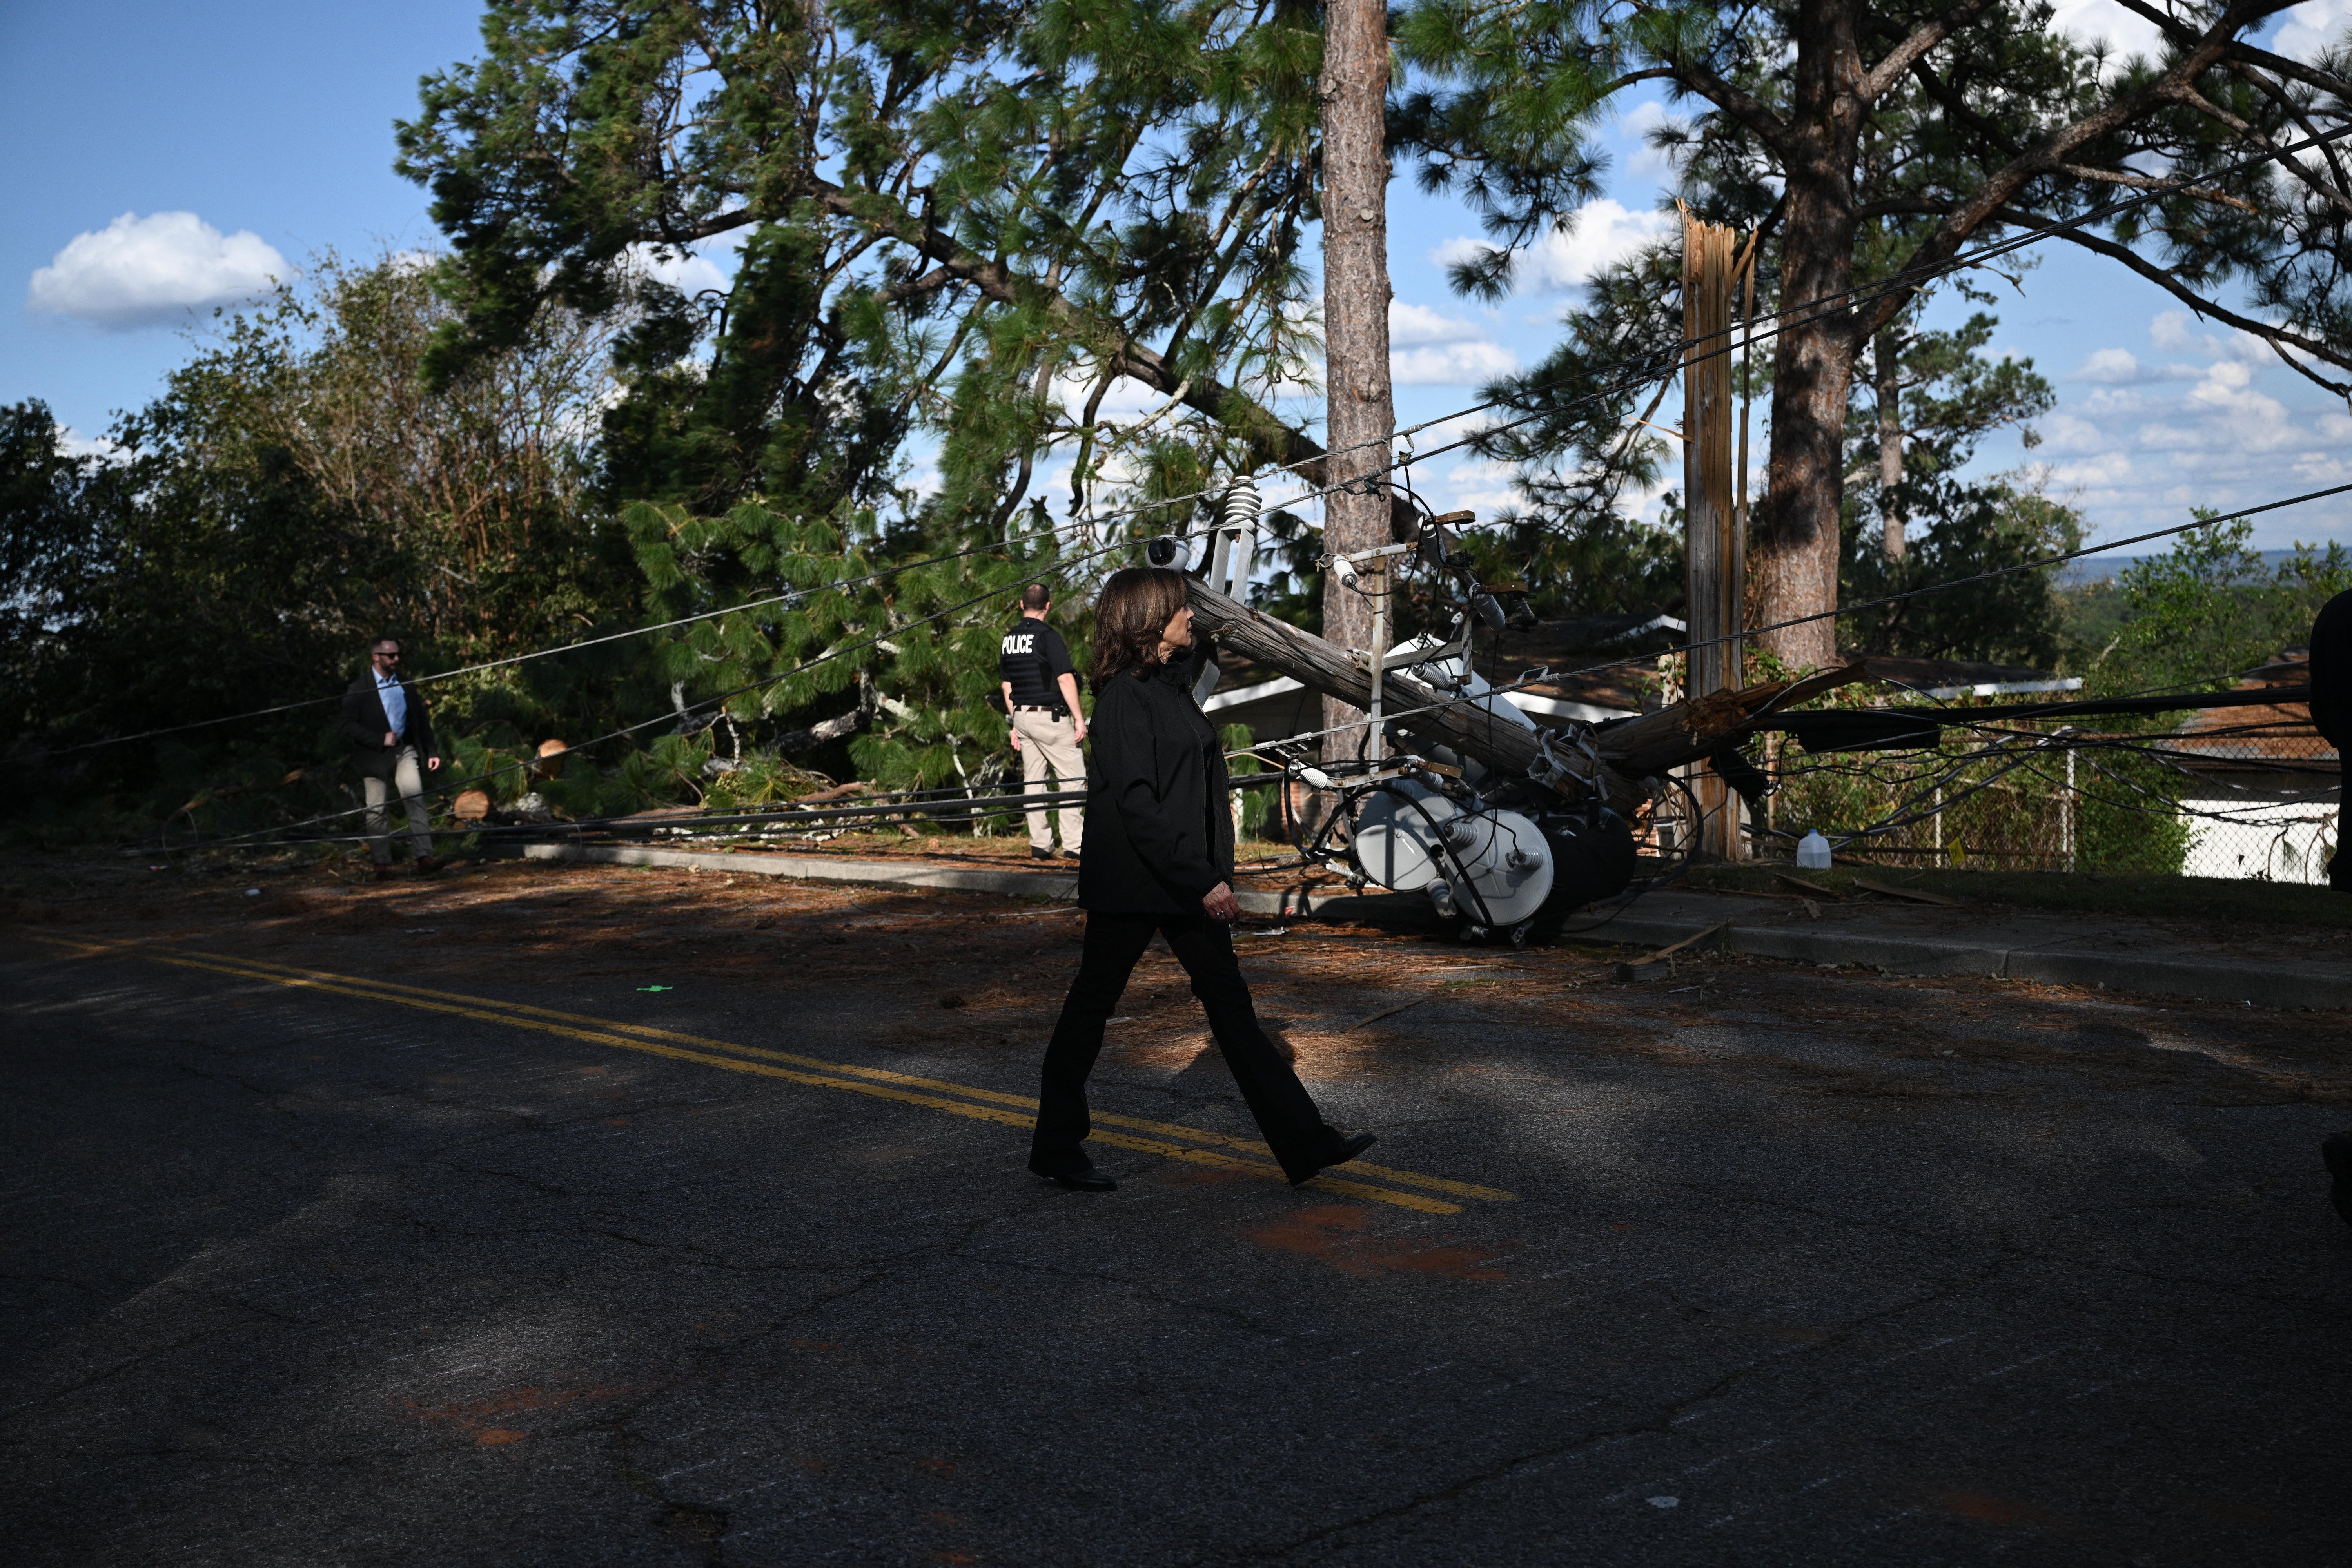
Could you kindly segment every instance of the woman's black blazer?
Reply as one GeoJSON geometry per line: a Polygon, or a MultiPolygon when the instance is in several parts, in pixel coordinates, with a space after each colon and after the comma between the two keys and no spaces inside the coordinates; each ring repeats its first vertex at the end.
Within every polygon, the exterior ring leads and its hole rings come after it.
{"type": "Polygon", "coordinates": [[[1086,829],[1079,874],[1079,904],[1087,910],[1112,912],[1201,913],[1202,899],[1234,872],[1234,833],[1220,735],[1191,696],[1191,677],[1199,666],[1196,658],[1124,672],[1099,689],[1091,720],[1086,829]]]}

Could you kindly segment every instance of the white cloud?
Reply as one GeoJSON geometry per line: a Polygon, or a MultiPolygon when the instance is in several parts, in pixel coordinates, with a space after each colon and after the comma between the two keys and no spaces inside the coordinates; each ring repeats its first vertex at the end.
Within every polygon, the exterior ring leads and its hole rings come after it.
{"type": "Polygon", "coordinates": [[[2095,351],[2072,375],[2072,379],[2108,384],[2127,384],[2138,379],[2141,368],[2138,361],[2129,351],[2119,348],[2108,348],[2095,351]]]}
{"type": "Polygon", "coordinates": [[[1517,355],[1488,337],[1480,323],[1402,300],[1393,300],[1390,311],[1391,380],[1405,385],[1477,385],[1518,369],[1517,355]]]}
{"type": "Polygon", "coordinates": [[[757,232],[756,226],[747,224],[721,230],[695,243],[691,247],[667,247],[645,242],[628,247],[629,258],[651,277],[691,297],[706,289],[730,293],[740,264],[740,252],[757,232]]]}
{"type": "Polygon", "coordinates": [[[667,251],[661,247],[642,244],[629,247],[630,258],[650,277],[691,297],[705,289],[713,289],[724,294],[731,290],[733,281],[730,271],[721,269],[706,254],[690,251],[667,251]]]}
{"type": "MultiPolygon", "coordinates": [[[[1098,423],[1129,424],[1161,411],[1170,401],[1168,395],[1131,378],[1120,375],[1113,379],[1094,416],[1098,423]]],[[[1094,368],[1085,363],[1069,363],[1058,370],[1051,384],[1051,393],[1073,420],[1084,415],[1095,386],[1094,368]]]]}
{"type": "MultiPolygon", "coordinates": [[[[2183,522],[2191,505],[2231,506],[2335,482],[2338,468],[2351,474],[2352,415],[2317,400],[2258,341],[2230,329],[2209,327],[2186,312],[2166,310],[2148,319],[2145,342],[2093,350],[2069,376],[2063,405],[2037,423],[2052,461],[2041,476],[2083,510],[2095,539],[2183,522]]],[[[2326,501],[2258,522],[2255,542],[2265,549],[2302,539],[2346,536],[2352,507],[2326,501]]]]}
{"type": "Polygon", "coordinates": [[[60,425],[55,427],[58,449],[69,458],[97,458],[109,462],[124,460],[129,455],[121,447],[107,437],[86,437],[69,426],[60,425]]]}
{"type": "Polygon", "coordinates": [[[2341,41],[2348,25],[2352,23],[2352,0],[2305,0],[2288,12],[2271,46],[2274,52],[2299,60],[2311,60],[2326,48],[2341,41]]]}
{"type": "Polygon", "coordinates": [[[2284,405],[2252,386],[2252,372],[2243,362],[2225,361],[2212,366],[2207,375],[2188,394],[2188,403],[2218,417],[2219,431],[2229,449],[2241,452],[2267,451],[2305,444],[2307,435],[2296,428],[2284,405]]]}
{"type": "Polygon", "coordinates": [[[2097,424],[2062,409],[2044,417],[2038,426],[2045,449],[2053,453],[2096,452],[2107,444],[2105,433],[2097,424]]]}
{"type": "Polygon", "coordinates": [[[1677,174],[1673,154],[1649,144],[1650,134],[1666,125],[1672,118],[1657,100],[1644,100],[1626,114],[1622,123],[1622,135],[1626,146],[1624,167],[1627,174],[1639,181],[1654,184],[1672,184],[1677,174]]]}
{"type": "Polygon", "coordinates": [[[1405,385],[1474,386],[1510,374],[1518,368],[1517,358],[1510,351],[1492,342],[1479,341],[1416,348],[1391,354],[1391,381],[1405,385]]]}
{"type": "Polygon", "coordinates": [[[2118,57],[2135,54],[2153,55],[2161,44],[2161,31],[2154,23],[2110,0],[2054,0],[2053,28],[2085,42],[2105,39],[2118,57]]]}
{"type": "Polygon", "coordinates": [[[1423,489],[1435,489],[1444,499],[1448,510],[1469,510],[1477,512],[1482,521],[1507,509],[1525,504],[1514,482],[1516,471],[1507,465],[1472,459],[1455,464],[1436,485],[1423,489]]]}
{"type": "Polygon", "coordinates": [[[2189,313],[2177,310],[2159,311],[2151,321],[2148,331],[2150,339],[2158,347],[2178,353],[2200,345],[2200,336],[2190,329],[2189,313]]]}
{"type": "Polygon", "coordinates": [[[2050,466],[2045,471],[2053,484],[2063,487],[2110,487],[2125,483],[2134,476],[2135,466],[2130,455],[2112,450],[2082,461],[2050,466]]]}
{"type": "MultiPolygon", "coordinates": [[[[2195,353],[2210,359],[2232,359],[2251,364],[2268,364],[2274,356],[2263,341],[2248,333],[2231,331],[2225,333],[2200,332],[2194,329],[2189,312],[2166,310],[2151,319],[2148,337],[2155,345],[2168,352],[2195,353]]],[[[2192,375],[2199,373],[2189,371],[2182,373],[2192,375]]]]}
{"type": "Polygon", "coordinates": [[[1392,347],[1414,347],[1474,341],[1485,337],[1485,331],[1475,322],[1461,318],[1447,316],[1435,310],[1401,300],[1391,300],[1389,320],[1390,341],[1392,347]]]}
{"type": "Polygon", "coordinates": [[[102,230],[79,234],[31,278],[26,303],[33,310],[79,319],[110,331],[127,331],[177,320],[186,312],[250,301],[292,273],[278,250],[248,230],[225,236],[191,212],[164,212],[142,218],[126,212],[102,230]]]}
{"type": "MultiPolygon", "coordinates": [[[[1517,257],[1513,270],[1513,286],[1523,290],[1563,290],[1581,285],[1602,269],[1668,234],[1675,220],[1666,213],[1630,210],[1613,199],[1602,198],[1578,210],[1566,231],[1552,229],[1517,257]]],[[[1467,237],[1448,240],[1431,252],[1432,261],[1447,267],[1487,253],[1494,247],[1467,237]]]]}
{"type": "Polygon", "coordinates": [[[937,447],[928,446],[917,453],[902,482],[919,498],[926,499],[937,495],[944,486],[938,462],[937,447]]]}

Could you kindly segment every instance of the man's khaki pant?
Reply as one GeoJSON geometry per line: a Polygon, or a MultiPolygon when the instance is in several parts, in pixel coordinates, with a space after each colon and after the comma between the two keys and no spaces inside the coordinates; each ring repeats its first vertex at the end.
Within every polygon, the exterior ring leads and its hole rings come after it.
{"type": "MultiPolygon", "coordinates": [[[[1076,736],[1075,717],[1057,718],[1046,711],[1015,708],[1011,716],[1013,727],[1020,738],[1025,793],[1045,793],[1049,766],[1056,777],[1058,789],[1074,791],[1085,789],[1085,763],[1076,736]]],[[[1059,810],[1062,847],[1074,853],[1080,849],[1083,834],[1083,808],[1066,805],[1059,810]]],[[[1053,841],[1047,808],[1040,807],[1026,811],[1029,839],[1034,848],[1049,848],[1053,841]]]]}
{"type": "Polygon", "coordinates": [[[413,857],[430,857],[433,847],[420,759],[415,745],[403,744],[395,753],[394,777],[391,783],[370,774],[362,777],[366,810],[363,821],[371,858],[377,865],[387,865],[392,859],[388,804],[394,785],[404,802],[413,857]]]}

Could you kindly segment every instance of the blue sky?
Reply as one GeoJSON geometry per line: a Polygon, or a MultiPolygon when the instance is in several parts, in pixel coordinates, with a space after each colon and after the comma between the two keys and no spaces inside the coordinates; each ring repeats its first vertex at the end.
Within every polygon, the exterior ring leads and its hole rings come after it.
{"type": "Polygon", "coordinates": [[[0,163],[0,279],[12,297],[0,310],[0,400],[39,396],[77,433],[102,430],[114,411],[140,405],[159,390],[162,374],[187,353],[169,310],[138,308],[171,294],[170,283],[223,286],[247,278],[262,246],[289,265],[323,245],[364,252],[380,237],[408,246],[432,237],[425,193],[393,175],[392,120],[414,110],[418,76],[473,52],[478,10],[467,0],[402,0],[401,5],[304,4],[290,0],[160,4],[148,0],[79,0],[69,6],[19,3],[0,5],[0,132],[13,154],[0,163]],[[188,213],[223,237],[223,247],[208,252],[201,236],[142,226],[145,247],[114,247],[113,289],[89,302],[108,318],[102,324],[32,308],[33,279],[81,235],[103,236],[120,217],[188,213]],[[241,233],[256,243],[227,247],[241,233]]]}
{"type": "MultiPolygon", "coordinates": [[[[0,5],[0,132],[17,153],[0,166],[0,274],[15,301],[0,310],[0,401],[38,396],[85,437],[155,394],[164,372],[186,355],[187,303],[227,302],[322,246],[356,253],[432,242],[425,194],[392,174],[392,121],[415,110],[416,79],[475,53],[478,8],[469,0],[407,0],[398,5],[86,0],[73,7],[0,5]]],[[[2038,450],[1990,443],[1988,468],[2035,462],[2051,494],[2081,507],[2099,539],[2184,521],[2193,503],[2229,509],[2352,477],[2352,416],[2252,342],[2197,322],[2156,288],[2056,246],[2017,298],[2004,290],[1996,350],[2032,356],[2061,395],[2038,450]]],[[[1391,223],[1400,421],[1427,420],[1473,403],[1479,380],[1542,357],[1581,277],[1665,221],[1654,210],[1661,174],[1639,137],[1657,108],[1638,105],[1612,132],[1618,152],[1610,198],[1530,259],[1515,297],[1490,310],[1453,297],[1440,258],[1478,231],[1457,204],[1419,196],[1406,178],[1392,186],[1391,223]]],[[[1427,469],[1429,499],[1490,510],[1509,498],[1508,477],[1466,462],[1440,462],[1427,469]]],[[[2263,521],[2260,542],[2352,538],[2352,508],[2339,500],[2263,521]]],[[[2274,47],[2304,54],[2352,18],[2352,0],[2307,0],[2275,36],[2274,47]]],[[[2066,0],[2061,25],[2137,46],[2147,29],[2109,0],[2066,0]]],[[[1679,418],[1673,395],[1660,422],[1679,418]]]]}

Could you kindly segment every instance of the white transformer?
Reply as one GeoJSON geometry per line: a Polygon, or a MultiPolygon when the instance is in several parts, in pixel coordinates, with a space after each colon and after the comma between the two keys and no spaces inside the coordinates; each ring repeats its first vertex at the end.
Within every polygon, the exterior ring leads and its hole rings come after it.
{"type": "Polygon", "coordinates": [[[1513,927],[1535,916],[1553,889],[1555,871],[1547,841],[1535,822],[1519,813],[1499,809],[1467,811],[1441,793],[1408,779],[1389,782],[1363,798],[1354,823],[1352,847],[1358,868],[1373,882],[1401,891],[1427,890],[1439,913],[1497,930],[1513,927]]]}

